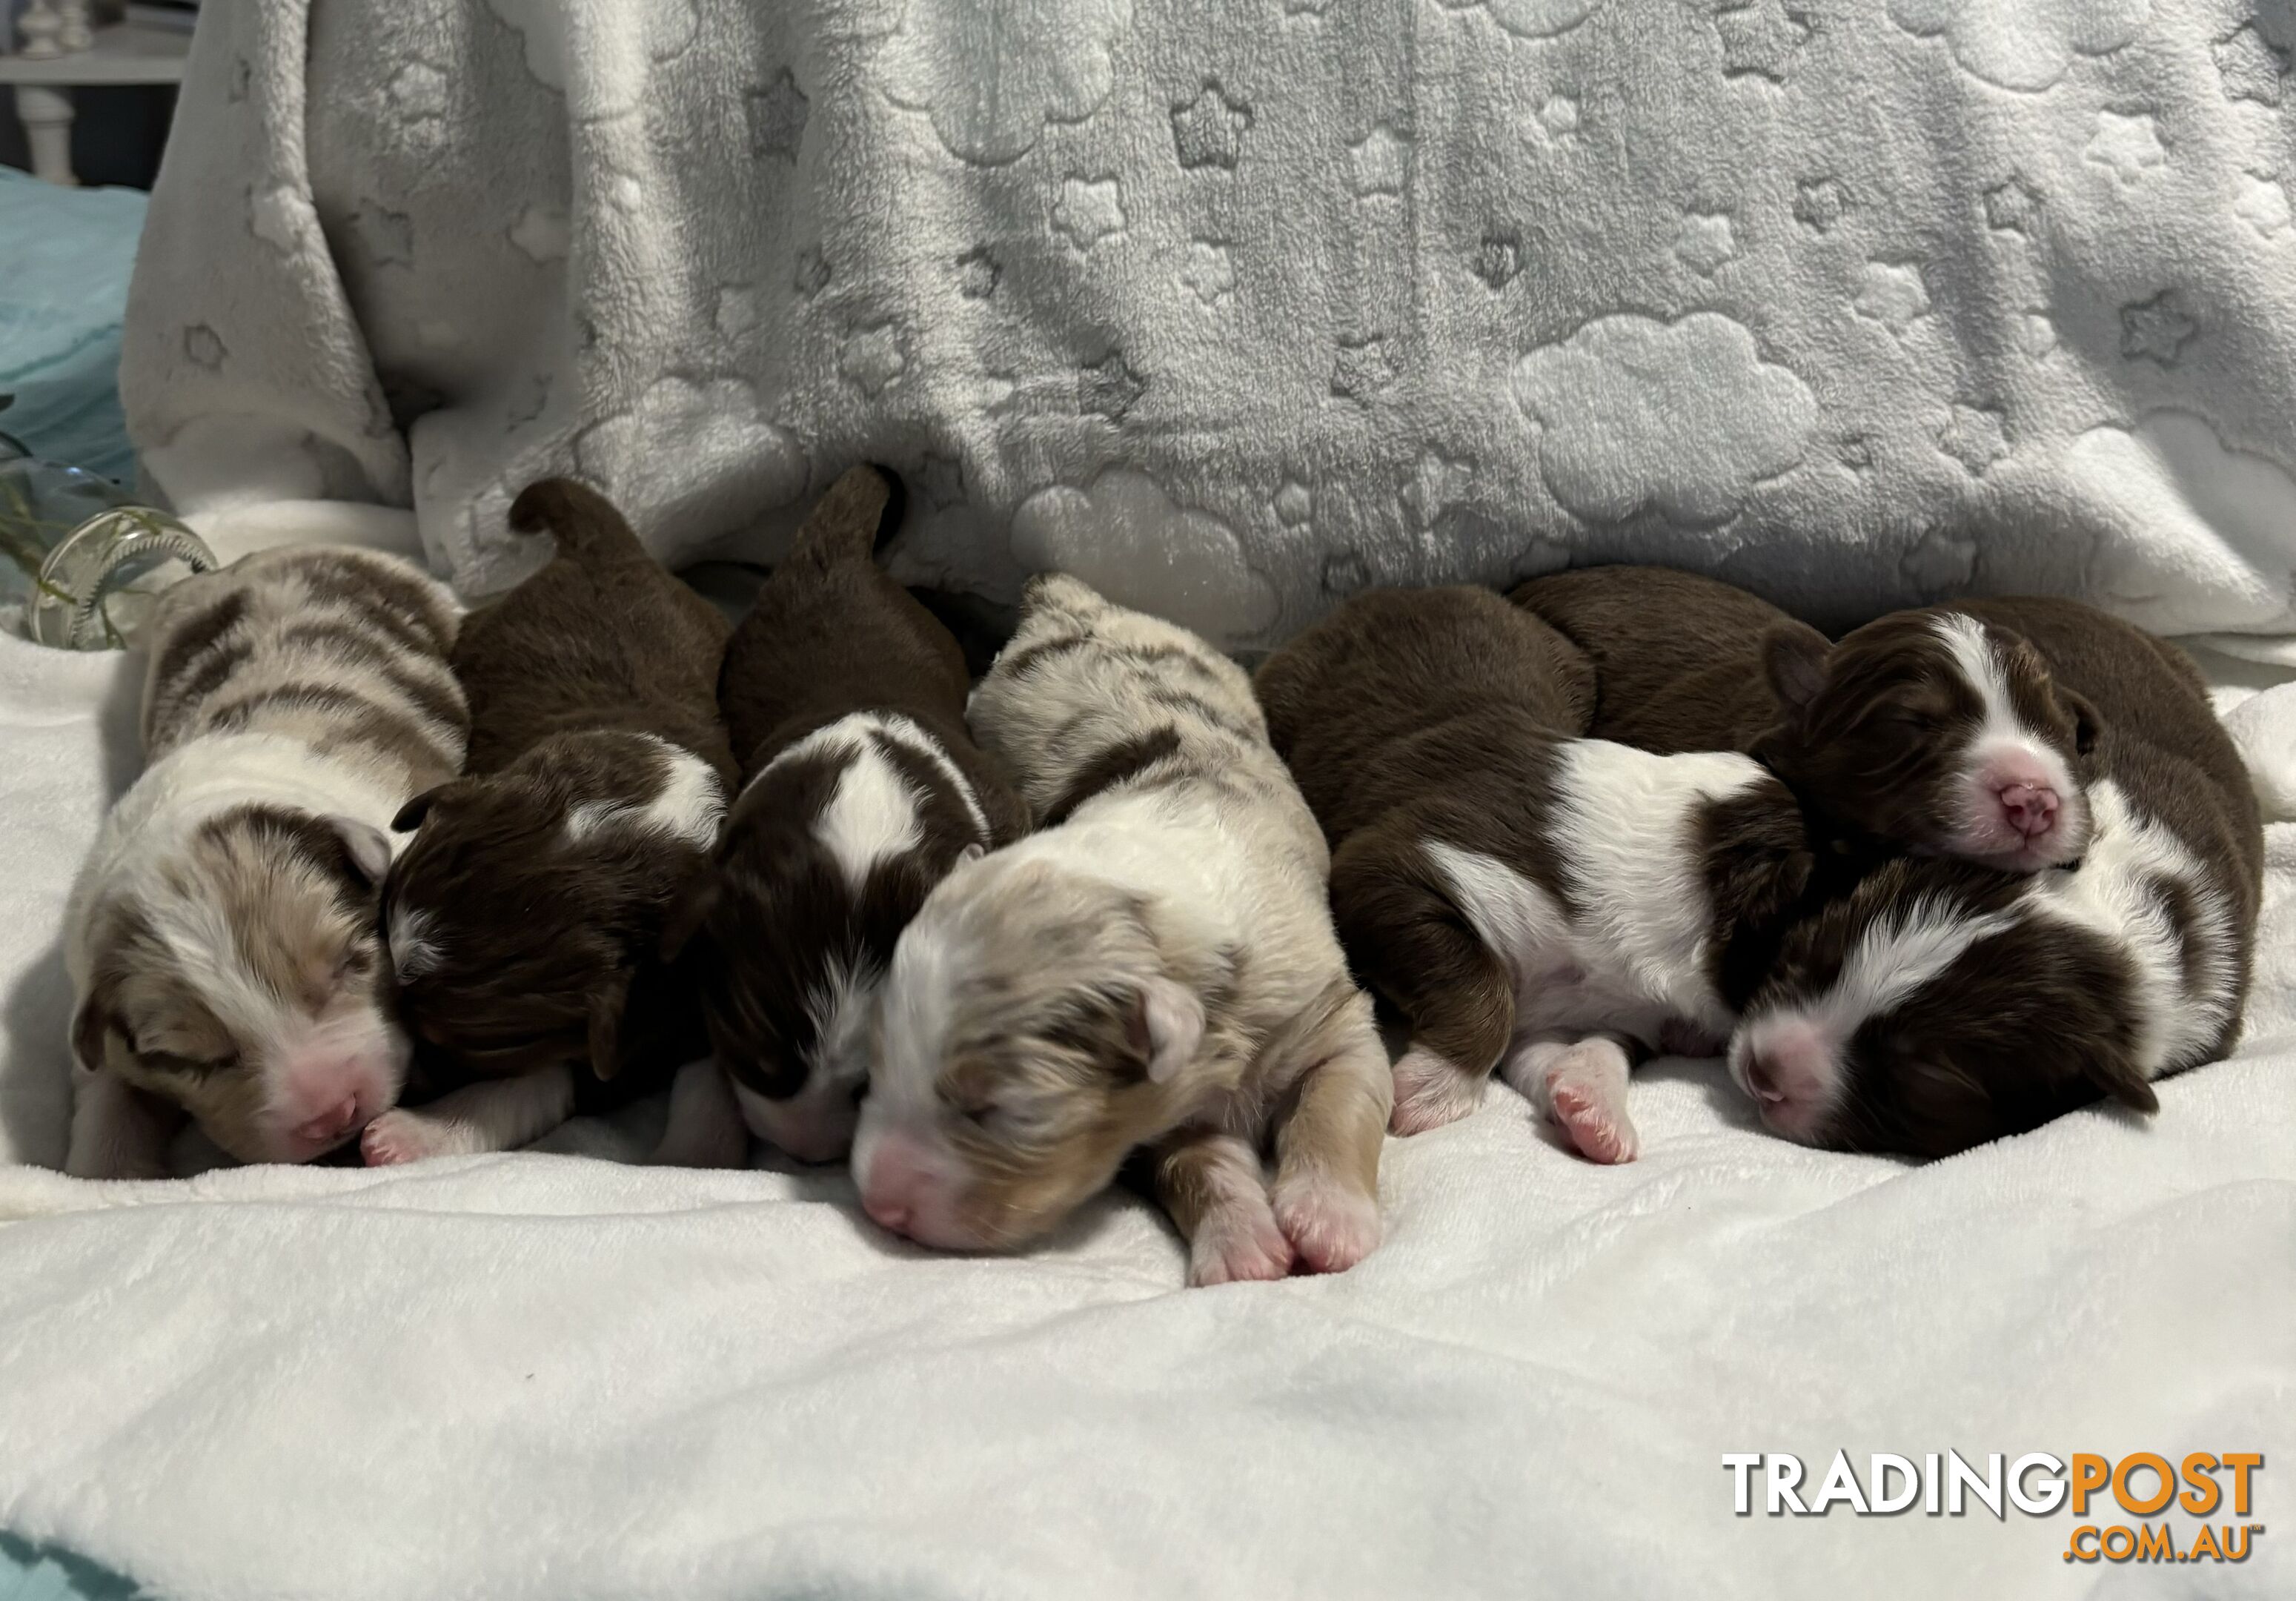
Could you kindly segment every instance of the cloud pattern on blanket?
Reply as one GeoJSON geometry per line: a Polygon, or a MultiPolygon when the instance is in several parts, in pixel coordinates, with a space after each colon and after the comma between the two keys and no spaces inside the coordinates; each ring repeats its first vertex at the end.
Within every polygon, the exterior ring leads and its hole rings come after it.
{"type": "Polygon", "coordinates": [[[1396,10],[1299,0],[1208,8],[1177,0],[987,0],[965,6],[824,0],[760,8],[731,0],[413,0],[310,20],[306,0],[219,11],[200,37],[132,306],[123,378],[133,428],[195,514],[276,481],[283,436],[335,496],[414,505],[435,557],[473,591],[500,587],[529,560],[501,522],[520,482],[570,468],[606,481],[666,558],[775,553],[808,495],[858,458],[928,480],[895,558],[907,575],[1009,599],[1030,565],[1055,561],[1239,645],[1271,642],[1366,583],[1505,579],[1570,561],[1659,559],[1715,570],[1829,620],[1966,588],[2072,587],[2167,630],[2296,631],[2296,238],[2287,186],[2294,21],[2264,0],[1880,0],[1869,7],[1462,0],[1396,10]]]}

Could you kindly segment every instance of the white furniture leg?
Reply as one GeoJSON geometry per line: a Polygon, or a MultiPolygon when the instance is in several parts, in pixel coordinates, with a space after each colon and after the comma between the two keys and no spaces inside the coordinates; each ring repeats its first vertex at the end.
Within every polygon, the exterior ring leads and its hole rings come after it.
{"type": "Polygon", "coordinates": [[[34,174],[46,182],[70,186],[77,183],[71,166],[70,131],[75,111],[70,91],[33,85],[18,85],[15,88],[17,113],[25,131],[34,174]]]}

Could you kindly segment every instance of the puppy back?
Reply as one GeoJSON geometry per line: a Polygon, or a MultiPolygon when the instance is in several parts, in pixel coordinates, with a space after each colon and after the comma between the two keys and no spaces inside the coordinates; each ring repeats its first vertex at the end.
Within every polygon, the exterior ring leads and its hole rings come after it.
{"type": "Polygon", "coordinates": [[[1660,753],[1705,750],[1744,750],[1777,718],[1763,672],[1759,643],[1767,628],[1793,621],[1784,612],[1757,596],[1718,579],[1665,568],[1611,566],[1574,570],[1527,580],[1508,593],[1511,602],[1546,621],[1587,656],[1596,679],[1597,698],[1589,734],[1660,753]]]}

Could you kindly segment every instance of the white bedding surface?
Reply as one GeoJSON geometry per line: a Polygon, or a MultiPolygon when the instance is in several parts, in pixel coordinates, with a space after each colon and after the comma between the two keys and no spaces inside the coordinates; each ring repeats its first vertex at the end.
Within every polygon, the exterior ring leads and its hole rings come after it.
{"type": "MultiPolygon", "coordinates": [[[[1636,1088],[1644,1158],[1609,1171],[1564,1155],[1503,1088],[1466,1124],[1387,1147],[1384,1249],[1344,1277],[1185,1292],[1180,1245],[1144,1203],[1092,1208],[1048,1250],[1022,1260],[934,1259],[876,1235],[840,1174],[651,1171],[577,1156],[525,1154],[395,1171],[242,1169],[165,1185],[93,1186],[21,1165],[0,1174],[0,1528],[86,1554],[176,1597],[545,1597],[1387,1596],[1625,1597],[2289,1596],[2296,1579],[2296,824],[2275,824],[2256,996],[2239,1058],[2165,1084],[2155,1120],[2098,1111],[1929,1167],[1808,1152],[1761,1135],[1710,1064],[1657,1063],[1636,1088]],[[2253,1556],[2241,1567],[2115,1568],[2062,1560],[2072,1517],[1735,1518],[1724,1451],[1794,1451],[1819,1473],[1835,1448],[1866,1453],[2262,1450],[2253,1556]]],[[[118,664],[0,644],[0,1159],[51,1162],[62,1151],[65,1008],[54,938],[67,880],[130,752],[103,732],[118,664]]]]}

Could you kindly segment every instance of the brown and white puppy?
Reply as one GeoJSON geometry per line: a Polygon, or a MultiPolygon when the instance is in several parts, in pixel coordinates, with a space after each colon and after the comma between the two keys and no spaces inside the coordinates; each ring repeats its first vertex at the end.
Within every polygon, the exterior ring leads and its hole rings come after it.
{"type": "Polygon", "coordinates": [[[985,748],[1015,774],[1041,831],[951,872],[902,933],[879,999],[878,1053],[854,1148],[854,1170],[867,1212],[886,1227],[944,1249],[1008,1249],[1040,1236],[1112,1179],[1130,1152],[1147,1149],[1158,1194],[1189,1243],[1192,1283],[1281,1277],[1292,1264],[1334,1272],[1362,1260],[1380,1237],[1375,1176],[1390,1086],[1368,998],[1349,979],[1324,898],[1327,854],[1314,820],[1272,749],[1243,672],[1193,634],[1110,603],[1077,579],[1051,576],[1029,586],[1020,629],[972,701],[972,722],[985,748]],[[1271,1138],[1276,1164],[1272,1195],[1261,1159],[1271,1138]]]}
{"type": "Polygon", "coordinates": [[[447,661],[457,615],[447,591],[398,559],[360,550],[300,547],[258,554],[171,588],[150,621],[142,741],[152,766],[113,809],[71,891],[66,957],[78,1000],[72,1031],[77,1096],[67,1170],[86,1177],[161,1177],[168,1139],[187,1114],[222,1150],[243,1162],[306,1162],[348,1140],[398,1100],[407,1065],[407,1043],[394,1020],[376,915],[378,888],[391,862],[388,825],[408,796],[451,776],[462,762],[468,718],[447,661]]]}
{"type": "Polygon", "coordinates": [[[2231,741],[2212,715],[2196,671],[2176,648],[2074,602],[2017,600],[1963,603],[1972,622],[2011,631],[2046,658],[2058,682],[2100,711],[2088,795],[2094,820],[2079,865],[2005,883],[1931,863],[1893,864],[1784,941],[1774,974],[1751,1003],[1729,1053],[1733,1076],[1759,1100],[1771,1128],[1812,1143],[1943,1154],[2035,1125],[2101,1094],[2151,1112],[2152,1080],[2223,1055],[2237,1037],[2260,893],[2262,836],[2253,791],[2231,741]]]}
{"type": "Polygon", "coordinates": [[[957,640],[872,559],[893,488],[879,471],[863,465],[842,475],[816,508],[728,645],[718,694],[744,777],[705,876],[697,879],[665,932],[664,956],[691,952],[712,1043],[751,1131],[802,1161],[828,1162],[846,1154],[867,1081],[873,1000],[898,936],[931,890],[960,861],[1009,842],[1026,829],[1026,811],[975,745],[964,720],[970,679],[957,640]]]}
{"type": "Polygon", "coordinates": [[[1409,1020],[1410,1044],[1395,1066],[1394,1131],[1416,1134],[1466,1114],[1496,1066],[1593,1161],[1630,1161],[1639,1145],[1625,1104],[1630,1045],[1679,1048],[1685,1038],[1724,1039],[1786,930],[1824,891],[1826,878],[1791,792],[1749,758],[1733,753],[1655,754],[1579,736],[1595,695],[1587,661],[1539,619],[1482,589],[1371,591],[1352,600],[1267,660],[1256,680],[1271,733],[1332,843],[1332,902],[1340,934],[1357,971],[1409,1020]]]}
{"type": "Polygon", "coordinates": [[[2085,786],[2100,719],[2096,708],[2051,672],[2048,658],[2009,620],[2019,607],[2070,603],[1976,602],[1891,614],[1833,644],[1759,599],[1719,581],[1661,569],[1612,567],[1552,575],[1521,585],[1510,595],[1590,654],[1602,688],[1594,734],[1663,752],[1706,749],[1748,750],[1813,804],[1828,823],[1904,848],[2024,873],[2078,858],[2088,827],[2085,786]]]}
{"type": "Polygon", "coordinates": [[[555,534],[555,558],[498,602],[465,620],[452,661],[470,701],[472,733],[464,776],[419,794],[397,813],[394,828],[416,831],[391,871],[384,899],[385,924],[401,1006],[440,1085],[461,1086],[422,1108],[402,1108],[368,1126],[361,1147],[373,1165],[524,1145],[563,1121],[600,1082],[632,1069],[615,1090],[625,1096],[706,1050],[688,981],[657,957],[667,912],[715,844],[731,762],[714,692],[728,627],[714,608],[659,565],[607,500],[580,484],[556,479],[529,487],[510,509],[512,527],[555,534]]]}

